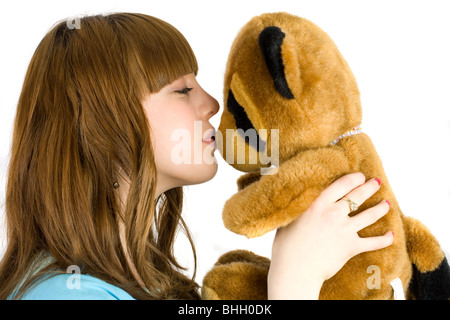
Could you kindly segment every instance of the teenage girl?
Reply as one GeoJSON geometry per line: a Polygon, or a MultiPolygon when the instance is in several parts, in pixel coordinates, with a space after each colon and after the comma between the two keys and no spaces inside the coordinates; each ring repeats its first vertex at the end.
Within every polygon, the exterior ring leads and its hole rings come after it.
{"type": "MultiPolygon", "coordinates": [[[[173,253],[174,238],[179,227],[185,229],[195,255],[194,245],[181,215],[183,186],[205,182],[213,178],[217,170],[217,162],[205,160],[214,156],[214,130],[208,120],[220,111],[218,102],[202,89],[196,78],[198,67],[193,51],[181,33],[166,22],[144,14],[119,13],[82,17],[76,26],[65,21],[60,22],[47,33],[36,49],[26,74],[16,113],[6,192],[7,249],[0,265],[0,299],[199,299],[199,289],[194,280],[185,276],[173,253]],[[190,134],[191,140],[183,140],[194,153],[201,145],[202,161],[173,161],[173,151],[180,142],[171,138],[174,131],[181,129],[190,134]],[[202,136],[194,135],[194,123],[201,124],[202,136]]],[[[351,257],[365,251],[375,250],[391,245],[393,233],[360,239],[356,232],[371,224],[388,212],[390,206],[384,201],[352,218],[348,216],[349,208],[341,198],[345,196],[360,204],[379,189],[379,180],[367,180],[361,173],[352,173],[332,183],[299,218],[287,227],[278,230],[274,240],[268,282],[268,298],[316,299],[324,281],[334,275],[351,257]]]]}

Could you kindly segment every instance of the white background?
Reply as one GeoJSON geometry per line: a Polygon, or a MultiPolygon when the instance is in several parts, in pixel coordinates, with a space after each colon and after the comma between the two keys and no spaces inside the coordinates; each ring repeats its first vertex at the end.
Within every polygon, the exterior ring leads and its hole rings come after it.
{"type": "MultiPolygon", "coordinates": [[[[239,29],[252,17],[265,12],[286,11],[309,19],[330,34],[349,63],[359,83],[364,114],[363,129],[372,139],[381,157],[387,174],[404,214],[419,219],[429,227],[446,251],[450,251],[450,79],[450,20],[448,16],[447,1],[402,1],[398,0],[382,1],[322,1],[318,0],[274,1],[172,1],[168,0],[150,1],[90,1],[72,0],[68,1],[3,1],[0,8],[0,202],[4,203],[4,188],[15,109],[28,63],[38,43],[49,29],[58,21],[74,15],[124,11],[144,13],[158,17],[172,24],[184,34],[196,53],[200,66],[198,78],[201,85],[222,104],[222,86],[226,60],[230,46],[239,29]]],[[[224,203],[236,190],[235,180],[241,173],[228,166],[216,151],[220,169],[213,180],[204,184],[185,188],[185,206],[184,215],[195,239],[199,263],[197,278],[199,282],[221,253],[237,248],[245,248],[269,257],[273,232],[260,238],[250,240],[230,232],[222,226],[221,211],[224,203]]],[[[182,236],[175,247],[180,260],[186,266],[192,265],[192,258],[182,236]]],[[[0,257],[5,245],[4,222],[0,220],[1,228],[0,257]]],[[[221,112],[210,121],[217,129],[221,112]]]]}

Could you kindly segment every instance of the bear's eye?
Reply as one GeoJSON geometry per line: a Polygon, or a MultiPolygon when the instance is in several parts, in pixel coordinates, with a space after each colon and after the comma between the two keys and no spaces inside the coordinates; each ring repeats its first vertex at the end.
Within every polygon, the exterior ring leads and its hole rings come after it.
{"type": "Polygon", "coordinates": [[[227,102],[227,106],[228,110],[232,113],[235,119],[236,125],[237,128],[246,131],[250,129],[256,130],[255,129],[252,123],[248,117],[247,114],[244,109],[237,101],[234,96],[233,92],[230,89],[228,96],[227,102]]]}
{"type": "Polygon", "coordinates": [[[235,120],[237,130],[238,129],[243,129],[238,133],[244,134],[243,139],[244,137],[246,143],[253,147],[259,152],[265,149],[266,142],[261,139],[244,109],[235,98],[232,90],[229,90],[227,101],[227,107],[228,111],[232,114],[235,120]],[[250,139],[251,135],[255,137],[255,139],[250,139]]]}

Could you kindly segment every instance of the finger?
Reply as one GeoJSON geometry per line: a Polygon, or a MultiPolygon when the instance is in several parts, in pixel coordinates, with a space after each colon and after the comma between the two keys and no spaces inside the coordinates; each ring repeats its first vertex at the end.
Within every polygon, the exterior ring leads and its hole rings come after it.
{"type": "Polygon", "coordinates": [[[357,254],[364,252],[379,250],[389,246],[393,243],[394,237],[394,235],[392,231],[388,231],[387,233],[381,236],[370,237],[364,238],[360,238],[359,243],[359,249],[357,254]]]}
{"type": "Polygon", "coordinates": [[[338,179],[331,184],[324,190],[322,192],[319,196],[320,200],[329,203],[334,203],[346,195],[355,188],[364,184],[366,178],[362,173],[356,172],[358,173],[354,173],[348,174],[338,179]]]}
{"type": "MultiPolygon", "coordinates": [[[[378,191],[381,185],[381,181],[378,179],[371,179],[369,180],[363,184],[355,188],[343,197],[349,199],[354,202],[359,206],[363,203],[376,192],[378,191]]],[[[347,205],[348,208],[348,203],[344,200],[342,199],[338,201],[340,206],[341,205],[347,205]]]]}
{"type": "Polygon", "coordinates": [[[382,201],[374,206],[350,218],[351,223],[352,223],[356,231],[361,230],[368,226],[373,224],[388,213],[390,207],[388,201],[382,201]]]}

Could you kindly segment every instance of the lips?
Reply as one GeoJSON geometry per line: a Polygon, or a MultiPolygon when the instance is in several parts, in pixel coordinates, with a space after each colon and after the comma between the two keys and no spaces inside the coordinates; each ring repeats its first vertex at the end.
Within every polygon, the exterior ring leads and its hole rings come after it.
{"type": "Polygon", "coordinates": [[[208,129],[203,135],[203,140],[201,140],[205,143],[210,144],[215,142],[215,136],[216,132],[214,128],[210,128],[212,129],[208,129]]]}

